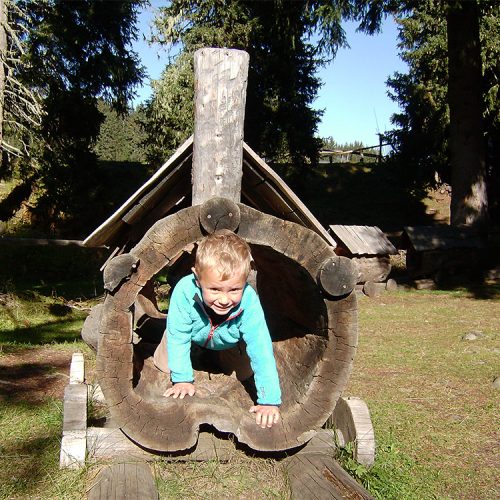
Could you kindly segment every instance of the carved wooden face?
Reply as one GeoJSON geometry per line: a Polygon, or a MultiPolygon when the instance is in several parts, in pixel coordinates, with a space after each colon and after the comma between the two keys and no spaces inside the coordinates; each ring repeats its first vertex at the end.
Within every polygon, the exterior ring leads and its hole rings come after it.
{"type": "Polygon", "coordinates": [[[197,280],[202,292],[202,297],[205,305],[211,309],[217,314],[222,316],[228,314],[230,310],[237,306],[241,301],[246,281],[245,276],[243,272],[236,274],[228,279],[222,280],[219,272],[215,269],[211,268],[206,268],[199,276],[195,273],[197,280]]]}

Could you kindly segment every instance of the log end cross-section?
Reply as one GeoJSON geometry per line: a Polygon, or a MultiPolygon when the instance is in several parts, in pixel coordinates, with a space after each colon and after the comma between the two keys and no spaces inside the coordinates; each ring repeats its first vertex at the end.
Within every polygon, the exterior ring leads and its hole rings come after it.
{"type": "Polygon", "coordinates": [[[158,221],[131,251],[131,261],[140,262],[135,271],[105,300],[100,325],[97,365],[98,377],[113,418],[131,439],[146,449],[171,452],[189,449],[196,444],[200,427],[208,425],[222,432],[233,434],[237,440],[255,450],[272,451],[292,449],[306,443],[328,419],[348,381],[357,344],[357,306],[355,294],[349,291],[352,270],[346,262],[337,260],[332,248],[317,234],[297,224],[281,220],[238,203],[220,200],[187,208],[158,221]],[[224,374],[224,366],[214,369],[213,360],[207,359],[205,350],[192,348],[192,356],[197,388],[197,395],[180,400],[162,397],[170,381],[152,363],[153,344],[137,340],[134,314],[137,297],[156,275],[166,269],[172,280],[189,271],[193,257],[192,247],[205,234],[216,228],[205,222],[216,219],[230,227],[249,243],[257,269],[256,288],[263,306],[270,331],[282,388],[281,422],[270,429],[260,429],[248,409],[253,405],[252,392],[234,377],[224,374]],[[335,278],[335,269],[342,271],[339,283],[335,278]],[[336,285],[342,293],[336,294],[336,285]]]}

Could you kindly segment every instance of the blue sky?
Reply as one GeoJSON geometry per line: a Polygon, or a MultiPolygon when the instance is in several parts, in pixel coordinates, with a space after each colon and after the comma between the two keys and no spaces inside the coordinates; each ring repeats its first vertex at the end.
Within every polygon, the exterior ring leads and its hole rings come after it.
{"type": "MultiPolygon", "coordinates": [[[[379,35],[370,36],[356,32],[356,24],[346,23],[344,27],[350,48],[339,50],[333,62],[318,72],[323,85],[313,106],[317,109],[324,109],[323,117],[318,129],[318,137],[333,137],[338,144],[360,141],[369,146],[378,144],[378,132],[384,132],[392,128],[390,121],[391,115],[398,111],[398,107],[387,95],[386,79],[396,71],[404,72],[406,67],[399,57],[397,47],[397,27],[390,17],[384,22],[382,31],[379,35]]],[[[134,44],[134,48],[138,53],[148,73],[142,88],[138,90],[138,95],[135,104],[144,100],[151,94],[149,80],[158,78],[167,61],[167,53],[156,46],[149,46],[145,41],[141,40],[134,44]]],[[[165,4],[159,1],[152,1],[153,7],[149,8],[140,15],[140,30],[145,34],[149,34],[149,26],[155,6],[165,4]]]]}

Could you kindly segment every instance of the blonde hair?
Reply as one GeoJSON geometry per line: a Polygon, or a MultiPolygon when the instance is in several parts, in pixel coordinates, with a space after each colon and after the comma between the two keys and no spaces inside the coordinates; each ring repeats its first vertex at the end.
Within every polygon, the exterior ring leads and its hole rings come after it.
{"type": "Polygon", "coordinates": [[[223,229],[208,235],[199,242],[196,254],[195,263],[195,270],[198,277],[206,269],[216,269],[220,274],[222,280],[226,280],[239,272],[243,273],[246,279],[250,271],[252,259],[249,244],[230,230],[223,229]]]}

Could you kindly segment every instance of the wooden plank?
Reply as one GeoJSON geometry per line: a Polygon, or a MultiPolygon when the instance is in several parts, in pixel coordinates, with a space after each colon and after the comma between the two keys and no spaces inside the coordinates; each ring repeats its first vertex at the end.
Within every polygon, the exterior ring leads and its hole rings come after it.
{"type": "Polygon", "coordinates": [[[369,500],[373,499],[369,492],[356,482],[335,460],[332,454],[320,454],[303,452],[295,455],[289,459],[286,465],[292,491],[292,499],[303,499],[305,498],[313,500],[336,499],[369,500]]]}
{"type": "Polygon", "coordinates": [[[233,442],[227,439],[219,439],[212,434],[203,432],[199,434],[196,447],[192,449],[173,453],[161,453],[151,452],[138,446],[125,435],[120,429],[114,428],[105,428],[89,427],[87,430],[87,438],[88,460],[106,460],[118,458],[132,460],[146,460],[151,461],[168,459],[202,461],[215,459],[223,461],[228,460],[234,452],[234,446],[233,442]]]}
{"type": "Polygon", "coordinates": [[[248,53],[240,50],[213,48],[203,48],[196,51],[194,55],[195,90],[195,109],[192,172],[193,205],[199,205],[214,197],[224,197],[236,203],[241,200],[243,130],[249,60],[248,53]]]}
{"type": "MultiPolygon", "coordinates": [[[[129,225],[135,224],[141,217],[145,217],[149,215],[151,211],[157,212],[158,205],[161,205],[161,216],[165,216],[168,211],[175,206],[179,198],[189,191],[191,184],[190,180],[191,154],[186,154],[184,158],[176,165],[146,193],[139,199],[134,204],[122,217],[122,220],[129,225]]],[[[161,217],[156,216],[154,221],[151,221],[150,226],[161,217]]]]}
{"type": "Polygon", "coordinates": [[[354,458],[360,463],[367,466],[373,465],[375,458],[375,440],[374,431],[368,407],[362,399],[355,397],[341,397],[338,401],[332,416],[331,421],[339,434],[339,440],[341,445],[351,441],[354,445],[354,458]]]}
{"type": "Polygon", "coordinates": [[[307,226],[307,225],[296,212],[294,207],[285,200],[280,192],[276,190],[251,162],[250,163],[244,154],[243,163],[243,171],[242,196],[248,200],[248,205],[252,207],[257,208],[261,211],[292,222],[307,226]]]}
{"type": "Polygon", "coordinates": [[[2,237],[0,240],[0,245],[11,246],[18,246],[16,247],[25,246],[85,246],[84,241],[76,240],[52,239],[21,238],[16,238],[2,237]]]}
{"type": "Polygon", "coordinates": [[[60,468],[79,469],[85,465],[86,453],[86,440],[85,431],[64,431],[61,442],[60,459],[60,468]]]}
{"type": "Polygon", "coordinates": [[[145,463],[117,463],[103,468],[98,475],[88,491],[88,500],[95,500],[122,499],[133,500],[154,500],[158,499],[158,493],[153,475],[149,465],[145,463]]]}
{"type": "Polygon", "coordinates": [[[243,143],[243,154],[247,156],[247,161],[251,163],[258,168],[268,183],[273,185],[290,206],[294,206],[297,214],[299,214],[303,225],[314,231],[322,237],[329,245],[336,246],[336,242],[316,218],[281,178],[278,174],[273,171],[248,145],[249,144],[243,143]]]}
{"type": "Polygon", "coordinates": [[[341,242],[353,255],[376,255],[397,254],[397,250],[392,244],[381,230],[377,226],[341,225],[330,225],[329,228],[336,238],[337,242],[341,242]]]}
{"type": "Polygon", "coordinates": [[[134,204],[138,200],[154,186],[157,184],[158,180],[162,178],[188,153],[192,152],[193,137],[191,136],[185,141],[167,161],[163,166],[156,171],[154,175],[135,192],[107,219],[86,238],[83,242],[83,246],[93,247],[108,244],[115,234],[117,234],[124,223],[121,218],[134,204]]]}
{"type": "Polygon", "coordinates": [[[70,368],[70,384],[83,384],[85,375],[84,376],[85,371],[84,366],[84,360],[83,353],[73,353],[70,368]]]}
{"type": "Polygon", "coordinates": [[[86,429],[87,416],[87,392],[88,392],[86,384],[70,384],[65,387],[64,399],[63,432],[67,431],[84,430],[86,429]]]}

